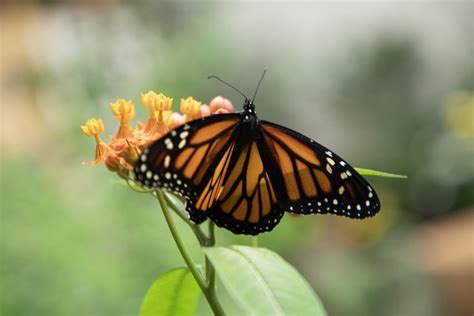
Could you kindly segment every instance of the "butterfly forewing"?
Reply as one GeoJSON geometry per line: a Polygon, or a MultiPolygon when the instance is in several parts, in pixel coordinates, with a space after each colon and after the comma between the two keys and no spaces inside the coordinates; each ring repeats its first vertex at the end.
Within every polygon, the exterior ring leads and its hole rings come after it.
{"type": "Polygon", "coordinates": [[[263,121],[260,124],[264,141],[273,162],[280,172],[283,179],[282,184],[285,189],[286,196],[280,198],[287,199],[287,211],[295,213],[307,214],[314,213],[330,213],[355,218],[363,218],[372,216],[379,211],[380,205],[378,198],[371,186],[346,162],[323,146],[301,134],[279,125],[263,121]]]}
{"type": "Polygon", "coordinates": [[[232,150],[233,136],[239,121],[239,114],[223,114],[193,121],[177,128],[168,133],[149,147],[145,149],[143,154],[135,165],[134,172],[136,180],[148,188],[161,187],[185,197],[187,201],[186,208],[192,221],[199,223],[206,219],[204,210],[196,210],[196,202],[209,183],[213,184],[212,192],[216,192],[219,185],[216,185],[216,178],[221,179],[220,173],[224,173],[228,159],[228,153],[232,150]]]}

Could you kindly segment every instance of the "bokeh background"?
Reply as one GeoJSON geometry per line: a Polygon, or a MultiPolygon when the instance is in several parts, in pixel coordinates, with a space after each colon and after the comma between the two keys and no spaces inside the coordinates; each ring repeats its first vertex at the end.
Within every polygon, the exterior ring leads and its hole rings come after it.
{"type": "MultiPolygon", "coordinates": [[[[243,98],[216,81],[207,81],[207,74],[216,73],[251,95],[264,66],[269,70],[256,101],[259,116],[309,134],[347,159],[352,165],[409,175],[407,180],[370,178],[381,198],[383,209],[374,219],[355,221],[328,216],[286,217],[274,231],[259,238],[260,245],[278,252],[305,276],[321,298],[330,315],[471,315],[474,311],[474,136],[473,31],[474,1],[237,2],[143,1],[131,2],[111,1],[32,1],[19,5],[13,1],[0,4],[1,54],[0,66],[1,88],[1,315],[136,315],[147,288],[158,275],[183,264],[156,202],[149,196],[133,192],[103,167],[83,167],[80,162],[93,160],[95,143],[81,133],[79,126],[92,116],[104,118],[107,134],[114,134],[118,124],[109,111],[108,103],[120,97],[133,100],[138,108],[138,120],[145,121],[147,110],[139,106],[139,94],[153,88],[177,99],[191,95],[205,102],[217,95],[225,95],[239,108],[243,98]]],[[[249,244],[250,240],[219,229],[218,245],[249,244]]],[[[198,262],[203,257],[187,227],[179,225],[198,262]]],[[[203,300],[198,314],[209,315],[210,311],[203,300]]],[[[240,313],[231,303],[227,303],[231,313],[240,313]]]]}

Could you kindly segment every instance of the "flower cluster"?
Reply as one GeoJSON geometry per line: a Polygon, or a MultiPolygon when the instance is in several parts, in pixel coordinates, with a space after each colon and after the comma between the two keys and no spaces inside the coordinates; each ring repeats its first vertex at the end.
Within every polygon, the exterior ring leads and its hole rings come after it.
{"type": "Polygon", "coordinates": [[[141,94],[141,102],[144,107],[148,108],[149,112],[148,120],[145,124],[138,122],[134,128],[130,122],[135,117],[135,106],[131,100],[120,99],[110,104],[111,111],[120,123],[119,127],[115,136],[110,136],[110,141],[106,144],[99,135],[104,132],[104,125],[102,119],[90,118],[81,128],[85,135],[95,138],[96,143],[95,160],[84,164],[89,165],[96,165],[103,162],[107,168],[126,179],[136,160],[140,155],[143,149],[173,129],[187,122],[210,115],[233,112],[233,106],[230,101],[220,96],[216,97],[207,105],[195,100],[192,96],[180,101],[180,112],[173,112],[172,107],[173,99],[162,94],[158,94],[153,91],[141,94]]]}

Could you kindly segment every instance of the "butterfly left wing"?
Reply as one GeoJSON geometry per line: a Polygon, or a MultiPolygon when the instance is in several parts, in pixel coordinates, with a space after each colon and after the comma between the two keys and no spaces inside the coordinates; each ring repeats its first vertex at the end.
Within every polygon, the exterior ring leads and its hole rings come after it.
{"type": "Polygon", "coordinates": [[[288,128],[270,122],[260,121],[260,127],[264,142],[272,162],[280,172],[280,178],[286,195],[278,197],[287,201],[286,210],[293,213],[307,214],[316,213],[330,213],[359,219],[375,215],[380,210],[380,202],[374,190],[357,171],[341,158],[313,140],[288,128]]]}
{"type": "Polygon", "coordinates": [[[262,232],[271,230],[278,224],[284,213],[284,211],[279,207],[275,187],[270,178],[268,167],[265,163],[258,146],[257,140],[253,140],[234,152],[228,171],[220,186],[216,201],[209,211],[208,215],[218,226],[223,227],[237,234],[245,234],[256,235],[262,232]]]}
{"type": "Polygon", "coordinates": [[[161,187],[186,198],[186,208],[192,222],[199,223],[206,219],[205,211],[197,210],[195,206],[199,196],[209,182],[215,182],[214,178],[221,179],[227,164],[228,157],[232,149],[234,134],[241,117],[237,114],[230,113],[211,116],[187,123],[171,131],[144,150],[134,167],[134,175],[137,181],[149,188],[161,187]]]}

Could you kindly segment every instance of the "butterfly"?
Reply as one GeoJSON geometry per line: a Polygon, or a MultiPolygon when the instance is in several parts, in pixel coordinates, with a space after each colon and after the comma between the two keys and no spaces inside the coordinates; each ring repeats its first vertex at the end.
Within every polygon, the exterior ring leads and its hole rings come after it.
{"type": "MultiPolygon", "coordinates": [[[[209,116],[189,122],[171,131],[145,149],[135,164],[133,172],[135,180],[147,188],[159,187],[185,197],[189,219],[197,225],[209,218],[217,225],[238,234],[254,235],[272,230],[280,221],[285,211],[297,214],[332,214],[361,219],[373,216],[380,210],[380,202],[372,186],[352,167],[336,154],[315,141],[289,128],[259,119],[256,114],[254,102],[256,91],[252,101],[239,90],[217,77],[212,76],[243,94],[245,101],[241,112],[209,116]]],[[[262,74],[257,90],[262,80],[262,74]]]]}

